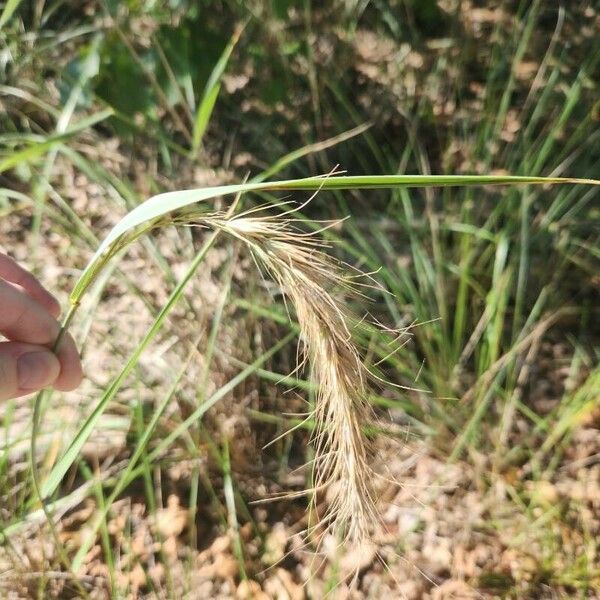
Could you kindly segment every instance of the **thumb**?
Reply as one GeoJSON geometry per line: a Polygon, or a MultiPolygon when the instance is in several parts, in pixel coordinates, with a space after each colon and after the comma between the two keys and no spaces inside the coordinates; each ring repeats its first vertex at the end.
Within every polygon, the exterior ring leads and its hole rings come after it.
{"type": "Polygon", "coordinates": [[[47,347],[17,342],[5,342],[0,344],[0,401],[28,394],[53,384],[60,372],[60,364],[58,359],[47,347]]]}

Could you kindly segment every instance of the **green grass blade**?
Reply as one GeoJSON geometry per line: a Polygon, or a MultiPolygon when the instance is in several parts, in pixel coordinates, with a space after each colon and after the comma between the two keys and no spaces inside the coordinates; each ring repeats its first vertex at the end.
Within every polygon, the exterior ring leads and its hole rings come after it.
{"type": "Polygon", "coordinates": [[[65,453],[56,464],[40,489],[42,498],[46,498],[54,493],[67,471],[74,462],[97,422],[109,403],[119,390],[126,377],[136,365],[142,353],[160,330],[168,314],[180,298],[187,284],[205,258],[208,251],[219,233],[215,232],[207,240],[196,256],[186,273],[171,294],[167,302],[160,311],[152,325],[123,368],[121,372],[106,391],[94,410],[79,430],[77,434],[65,453]]]}
{"type": "Polygon", "coordinates": [[[149,456],[149,461],[154,461],[185,431],[195,422],[199,419],[215,404],[229,393],[250,375],[255,373],[258,368],[271,357],[282,349],[296,337],[296,332],[292,331],[284,337],[245,369],[244,369],[218,390],[208,399],[204,402],[196,409],[162,441],[158,445],[149,456]]]}
{"type": "Polygon", "coordinates": [[[575,183],[594,185],[600,185],[600,181],[595,180],[548,177],[451,175],[379,175],[375,176],[353,176],[313,177],[272,182],[247,183],[169,192],[154,196],[131,211],[110,231],[84,270],[71,295],[71,301],[77,303],[79,299],[97,272],[98,267],[105,258],[114,243],[127,233],[149,225],[161,217],[192,204],[213,199],[217,197],[259,191],[305,190],[314,191],[320,190],[370,189],[404,187],[432,187],[497,185],[550,184],[575,183]]]}
{"type": "Polygon", "coordinates": [[[7,0],[1,15],[0,16],[0,30],[3,28],[12,16],[18,7],[22,0],[7,0]]]}
{"type": "Polygon", "coordinates": [[[107,109],[80,121],[62,133],[51,136],[38,143],[35,143],[23,149],[12,154],[0,161],[0,173],[12,168],[20,164],[34,159],[44,154],[49,150],[61,143],[68,140],[79,132],[83,131],[112,116],[113,112],[111,109],[107,109]]]}
{"type": "Polygon", "coordinates": [[[172,398],[194,355],[194,348],[198,344],[194,344],[192,349],[167,392],[153,413],[151,418],[140,436],[135,449],[128,461],[124,471],[120,475],[116,484],[108,499],[101,507],[94,525],[88,533],[87,539],[82,543],[71,564],[75,570],[79,569],[92,544],[95,540],[96,531],[105,521],[108,513],[116,498],[130,481],[131,476],[147,448],[149,442],[158,424],[160,418],[163,414],[172,398]]]}
{"type": "MultiPolygon", "coordinates": [[[[191,415],[175,428],[167,437],[163,439],[147,457],[148,463],[154,463],[166,449],[194,423],[198,421],[210,408],[234,389],[243,381],[251,375],[270,358],[282,349],[296,337],[296,333],[292,331],[261,355],[251,364],[235,376],[198,407],[191,415]]],[[[132,457],[129,462],[127,469],[119,479],[115,488],[106,502],[106,512],[119,494],[130,481],[141,474],[141,469],[136,467],[132,457]]],[[[72,562],[73,570],[79,569],[94,540],[95,534],[106,514],[99,514],[90,529],[88,538],[80,547],[72,562]]],[[[150,437],[151,431],[138,444],[135,456],[136,462],[146,446],[150,437]]],[[[156,425],[151,422],[152,428],[156,425]]]]}
{"type": "Polygon", "coordinates": [[[252,183],[261,182],[275,175],[294,162],[303,157],[328,149],[362,134],[372,126],[368,123],[364,123],[358,126],[328,139],[298,148],[288,153],[280,158],[268,168],[258,175],[250,180],[252,183]]]}
{"type": "Polygon", "coordinates": [[[195,154],[201,146],[202,139],[207,127],[219,94],[221,85],[221,79],[224,73],[232,53],[238,41],[243,30],[243,26],[235,31],[213,70],[206,84],[203,96],[195,115],[192,138],[192,150],[195,154]]]}

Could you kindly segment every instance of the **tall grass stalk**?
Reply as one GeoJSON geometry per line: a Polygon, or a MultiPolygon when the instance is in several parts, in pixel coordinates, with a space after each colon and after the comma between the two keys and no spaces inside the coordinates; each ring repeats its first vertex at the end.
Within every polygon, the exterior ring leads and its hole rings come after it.
{"type": "MultiPolygon", "coordinates": [[[[71,295],[71,309],[61,331],[66,330],[87,289],[97,278],[109,261],[142,235],[153,229],[176,224],[193,224],[212,229],[213,233],[174,292],[124,370],[106,392],[100,403],[79,430],[73,441],[51,471],[42,486],[37,468],[36,445],[43,394],[36,397],[31,445],[31,459],[36,493],[42,502],[56,491],[64,475],[73,463],[100,415],[117,392],[126,375],[159,329],[166,315],[182,295],[185,286],[201,263],[218,232],[222,232],[244,243],[293,305],[299,323],[303,348],[299,360],[300,366],[308,359],[318,386],[318,397],[313,417],[315,422],[314,444],[316,449],[314,491],[318,494],[328,491],[329,500],[321,522],[343,540],[363,541],[374,525],[376,511],[369,490],[372,472],[369,462],[369,445],[363,433],[363,427],[368,419],[366,396],[368,370],[363,364],[347,323],[347,312],[342,302],[330,293],[334,287],[351,288],[349,281],[322,251],[323,243],[318,235],[298,232],[289,211],[278,217],[270,217],[255,211],[233,217],[233,209],[226,213],[211,213],[198,203],[221,196],[261,191],[342,189],[477,185],[534,185],[572,183],[600,185],[600,181],[562,178],[502,176],[401,176],[315,177],[277,182],[252,183],[166,193],[153,197],[130,212],[110,232],[84,270],[71,295]]],[[[199,408],[202,415],[208,408],[208,402],[199,408]]]]}

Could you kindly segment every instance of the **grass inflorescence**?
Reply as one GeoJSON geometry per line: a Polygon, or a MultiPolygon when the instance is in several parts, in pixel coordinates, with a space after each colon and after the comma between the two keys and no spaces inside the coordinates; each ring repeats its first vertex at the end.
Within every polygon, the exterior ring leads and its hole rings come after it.
{"type": "Polygon", "coordinates": [[[258,262],[277,283],[293,307],[301,332],[300,366],[308,361],[318,389],[315,408],[307,418],[314,419],[315,427],[313,436],[316,452],[314,460],[314,491],[316,495],[326,494],[331,498],[319,522],[345,541],[362,542],[368,537],[378,519],[369,489],[373,476],[370,460],[371,450],[363,430],[372,411],[367,401],[367,371],[361,359],[348,324],[347,309],[342,301],[331,294],[331,288],[352,290],[354,281],[345,276],[332,258],[323,252],[323,242],[317,235],[298,232],[288,219],[241,215],[230,219],[211,217],[205,221],[234,236],[245,244],[258,262]]]}

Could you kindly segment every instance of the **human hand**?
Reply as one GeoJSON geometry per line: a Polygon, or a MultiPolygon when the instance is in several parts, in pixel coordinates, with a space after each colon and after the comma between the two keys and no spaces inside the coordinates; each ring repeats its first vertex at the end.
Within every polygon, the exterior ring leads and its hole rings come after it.
{"type": "Polygon", "coordinates": [[[82,369],[76,346],[71,336],[67,333],[62,340],[56,353],[50,351],[59,333],[60,327],[57,319],[60,313],[59,303],[32,275],[7,256],[0,252],[0,333],[9,340],[0,342],[0,401],[28,394],[50,386],[62,391],[70,391],[78,386],[82,378],[82,369]]]}

